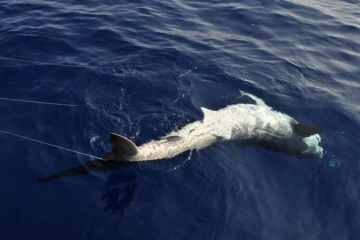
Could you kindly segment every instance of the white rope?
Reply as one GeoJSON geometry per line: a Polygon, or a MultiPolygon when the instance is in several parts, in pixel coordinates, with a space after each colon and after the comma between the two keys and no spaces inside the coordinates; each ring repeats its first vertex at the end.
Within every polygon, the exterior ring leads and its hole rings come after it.
{"type": "Polygon", "coordinates": [[[28,140],[39,143],[50,146],[54,147],[71,152],[79,154],[86,156],[88,156],[94,158],[99,159],[101,158],[91,155],[87,154],[73,150],[66,148],[62,147],[52,144],[41,141],[27,137],[20,135],[9,132],[2,130],[0,130],[0,132],[10,135],[14,136],[28,140]]]}
{"type": "Polygon", "coordinates": [[[78,106],[79,105],[69,104],[56,103],[50,102],[37,101],[27,100],[20,99],[8,98],[0,97],[0,100],[13,101],[19,102],[32,103],[42,104],[51,105],[63,106],[74,107],[78,106]]]}

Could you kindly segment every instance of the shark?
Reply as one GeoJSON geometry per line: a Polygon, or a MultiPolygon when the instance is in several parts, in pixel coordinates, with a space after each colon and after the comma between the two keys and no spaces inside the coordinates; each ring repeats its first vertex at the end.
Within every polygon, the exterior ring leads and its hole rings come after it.
{"type": "Polygon", "coordinates": [[[201,108],[204,116],[203,119],[188,124],[178,131],[174,131],[156,140],[152,140],[140,146],[138,146],[126,137],[115,133],[110,133],[109,136],[112,149],[110,153],[99,159],[68,170],[53,174],[47,177],[37,179],[41,182],[47,182],[61,177],[87,174],[91,171],[102,170],[110,170],[117,166],[128,163],[143,161],[152,161],[164,159],[170,159],[186,151],[193,150],[199,150],[215,144],[224,143],[235,143],[238,147],[252,146],[256,146],[264,148],[268,150],[295,156],[299,158],[322,158],[324,153],[324,149],[320,146],[321,140],[320,134],[324,131],[319,126],[301,124],[292,117],[284,113],[279,112],[266,105],[263,100],[247,92],[240,91],[241,96],[246,96],[253,100],[254,104],[237,104],[231,105],[216,111],[205,108],[201,108]]]}

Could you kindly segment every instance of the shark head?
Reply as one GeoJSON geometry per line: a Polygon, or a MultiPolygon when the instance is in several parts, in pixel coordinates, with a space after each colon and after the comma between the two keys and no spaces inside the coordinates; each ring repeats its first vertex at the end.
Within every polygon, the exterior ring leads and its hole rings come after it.
{"type": "Polygon", "coordinates": [[[294,134],[291,138],[280,138],[282,139],[277,138],[267,139],[266,141],[262,140],[261,141],[257,140],[256,142],[252,141],[250,142],[246,142],[246,144],[263,147],[268,150],[278,152],[289,155],[293,155],[299,158],[322,158],[324,149],[320,146],[321,138],[318,133],[307,137],[296,136],[298,135],[294,134]]]}
{"type": "Polygon", "coordinates": [[[322,133],[322,129],[318,127],[310,125],[299,124],[295,120],[291,119],[291,120],[287,122],[283,122],[284,125],[279,125],[284,128],[289,129],[284,132],[280,131],[284,135],[280,135],[278,131],[265,131],[260,135],[255,138],[245,142],[251,145],[256,145],[272,151],[280,152],[286,154],[295,156],[299,158],[322,158],[324,150],[320,145],[321,141],[320,133],[322,133]],[[290,121],[290,126],[288,125],[290,121]]]}

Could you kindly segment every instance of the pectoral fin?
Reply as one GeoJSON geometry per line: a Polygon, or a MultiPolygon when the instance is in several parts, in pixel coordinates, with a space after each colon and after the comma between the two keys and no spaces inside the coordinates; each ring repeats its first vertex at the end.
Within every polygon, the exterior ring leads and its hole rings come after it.
{"type": "Polygon", "coordinates": [[[308,137],[315,134],[321,134],[323,131],[323,129],[319,127],[315,126],[309,125],[300,124],[295,121],[291,121],[291,124],[293,128],[295,133],[300,136],[303,137],[308,137]]]}

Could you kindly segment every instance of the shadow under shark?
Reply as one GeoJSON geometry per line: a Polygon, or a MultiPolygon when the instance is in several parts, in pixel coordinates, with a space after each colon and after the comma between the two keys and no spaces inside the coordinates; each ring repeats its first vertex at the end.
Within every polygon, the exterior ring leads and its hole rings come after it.
{"type": "Polygon", "coordinates": [[[232,142],[241,147],[249,145],[259,146],[269,150],[295,156],[299,158],[323,158],[323,148],[319,145],[321,141],[319,134],[323,132],[321,128],[314,126],[301,124],[291,117],[287,115],[273,110],[260,99],[248,93],[240,91],[243,96],[247,96],[254,100],[256,104],[241,104],[231,105],[217,111],[213,111],[205,108],[201,108],[204,114],[203,120],[193,122],[176,132],[172,132],[158,140],[153,140],[140,146],[136,146],[132,141],[120,135],[113,133],[110,134],[110,140],[112,147],[112,152],[101,159],[96,160],[80,166],[39,179],[40,182],[47,182],[61,177],[86,174],[90,171],[103,170],[110,170],[119,165],[141,161],[148,161],[164,159],[168,159],[188,150],[201,149],[217,143],[225,143],[232,142]]]}

